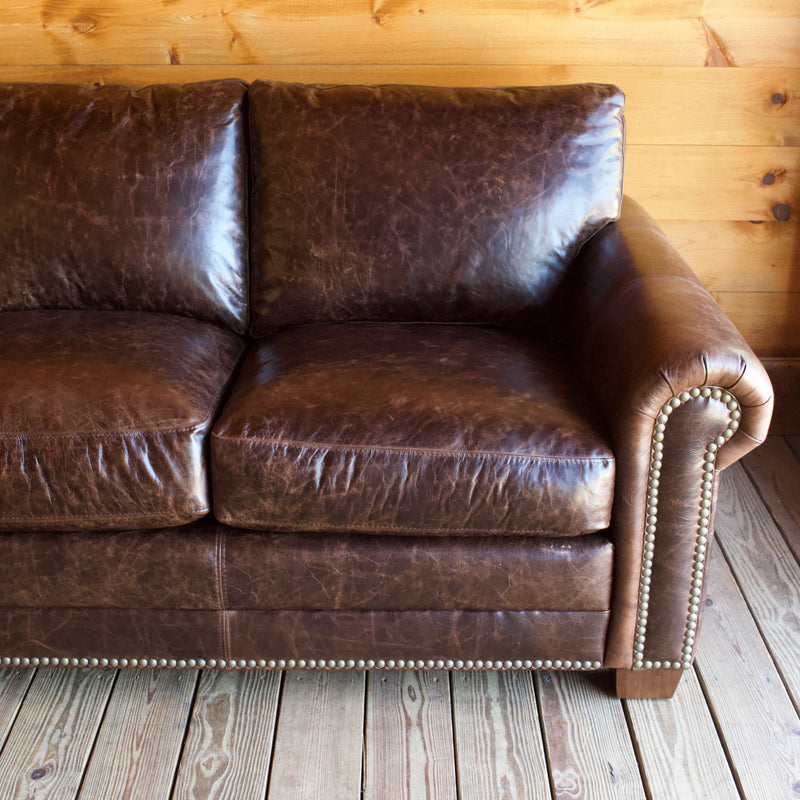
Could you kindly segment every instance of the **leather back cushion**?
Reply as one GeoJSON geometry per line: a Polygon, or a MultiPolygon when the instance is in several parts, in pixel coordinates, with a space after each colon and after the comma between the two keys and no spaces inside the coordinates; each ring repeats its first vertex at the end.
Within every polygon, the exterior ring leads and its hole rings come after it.
{"type": "Polygon", "coordinates": [[[613,86],[595,85],[506,89],[449,89],[402,86],[343,86],[323,88],[257,81],[250,88],[252,170],[252,334],[259,335],[291,324],[359,320],[530,323],[554,292],[569,261],[588,237],[619,214],[623,165],[623,94],[613,86]]]}
{"type": "Polygon", "coordinates": [[[186,85],[160,85],[136,91],[122,86],[91,87],[0,83],[0,310],[45,309],[115,309],[169,312],[219,322],[241,332],[247,327],[247,144],[243,106],[246,85],[234,80],[186,85]]]}

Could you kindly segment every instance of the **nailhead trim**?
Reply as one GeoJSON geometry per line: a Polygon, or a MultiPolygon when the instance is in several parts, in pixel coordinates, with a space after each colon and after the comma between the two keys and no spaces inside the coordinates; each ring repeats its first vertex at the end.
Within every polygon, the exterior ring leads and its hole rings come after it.
{"type": "Polygon", "coordinates": [[[689,669],[692,663],[704,573],[712,502],[716,452],[738,430],[741,411],[739,403],[732,395],[719,387],[693,387],[671,399],[663,406],[655,424],[652,438],[650,467],[648,477],[648,500],[644,532],[644,547],[642,560],[633,665],[633,669],[689,669]],[[662,464],[663,442],[667,423],[672,412],[683,404],[699,397],[716,399],[727,405],[730,420],[726,429],[705,447],[698,520],[689,604],[681,656],[678,661],[650,661],[644,659],[652,568],[657,532],[658,490],[662,464]]]}
{"type": "Polygon", "coordinates": [[[351,660],[299,659],[260,660],[188,659],[108,658],[44,657],[40,658],[2,657],[0,661],[0,666],[44,667],[48,666],[77,667],[208,669],[307,669],[330,670],[372,669],[382,670],[407,669],[488,670],[554,669],[559,670],[590,670],[601,669],[601,661],[543,660],[419,660],[367,659],[351,660]]]}
{"type": "MultiPolygon", "coordinates": [[[[738,401],[719,387],[694,387],[665,402],[656,421],[652,438],[650,467],[648,477],[648,495],[633,664],[633,669],[689,669],[692,663],[704,572],[711,511],[716,451],[738,430],[741,411],[738,401]],[[681,659],[673,661],[656,661],[644,660],[652,569],[657,529],[658,490],[666,425],[673,410],[697,397],[710,398],[726,403],[730,419],[726,429],[706,446],[692,577],[692,584],[681,659]]],[[[50,658],[2,657],[0,661],[1,666],[52,666],[129,668],[292,669],[419,669],[482,670],[543,669],[570,670],[590,670],[602,668],[601,661],[543,660],[488,661],[478,660],[362,660],[289,659],[253,660],[120,658],[50,658]]]]}

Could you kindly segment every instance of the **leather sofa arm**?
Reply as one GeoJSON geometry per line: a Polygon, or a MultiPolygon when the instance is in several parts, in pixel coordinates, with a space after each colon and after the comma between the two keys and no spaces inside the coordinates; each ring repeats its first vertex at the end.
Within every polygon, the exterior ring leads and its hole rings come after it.
{"type": "Polygon", "coordinates": [[[759,444],[766,436],[772,412],[772,387],[764,369],[748,345],[650,217],[635,203],[626,197],[619,221],[604,228],[583,247],[566,284],[566,330],[572,357],[607,428],[616,457],[616,482],[612,533],[615,544],[615,586],[605,665],[626,668],[687,668],[692,663],[702,601],[704,565],[713,534],[714,505],[719,471],[759,444]]]}

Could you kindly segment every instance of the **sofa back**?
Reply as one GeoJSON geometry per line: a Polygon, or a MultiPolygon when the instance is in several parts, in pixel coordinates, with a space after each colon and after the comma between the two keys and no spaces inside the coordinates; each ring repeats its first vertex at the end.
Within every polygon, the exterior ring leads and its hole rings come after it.
{"type": "Polygon", "coordinates": [[[507,89],[446,89],[396,86],[373,87],[345,86],[323,88],[257,81],[249,89],[252,177],[251,279],[252,333],[258,335],[292,324],[365,320],[467,322],[530,324],[557,289],[566,266],[589,236],[620,214],[623,167],[623,94],[613,86],[593,85],[507,89]]]}
{"type": "Polygon", "coordinates": [[[89,308],[160,311],[215,321],[241,332],[247,327],[247,140],[243,108],[246,85],[232,80],[185,85],[159,85],[136,91],[118,85],[93,88],[66,85],[0,84],[0,310],[89,308]]]}

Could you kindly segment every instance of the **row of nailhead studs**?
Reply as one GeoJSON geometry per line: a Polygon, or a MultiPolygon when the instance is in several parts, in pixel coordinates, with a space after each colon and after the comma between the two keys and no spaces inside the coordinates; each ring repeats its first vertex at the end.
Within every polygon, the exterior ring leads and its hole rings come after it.
{"type": "Polygon", "coordinates": [[[138,668],[280,669],[324,669],[328,670],[361,669],[422,669],[481,670],[555,669],[570,670],[587,670],[598,669],[602,666],[600,661],[543,660],[488,661],[478,660],[365,660],[317,660],[313,659],[261,660],[190,659],[184,660],[166,659],[128,658],[31,658],[0,658],[0,666],[56,666],[85,667],[138,668]]]}
{"type": "Polygon", "coordinates": [[[716,452],[738,429],[741,412],[739,404],[733,396],[719,388],[695,387],[669,400],[662,408],[655,425],[652,441],[643,557],[642,561],[633,668],[638,669],[687,669],[691,666],[700,604],[711,513],[716,452]],[[688,613],[681,657],[678,661],[654,661],[644,660],[644,655],[652,570],[657,527],[658,486],[661,472],[664,434],[670,414],[682,404],[698,397],[712,398],[726,404],[730,419],[727,429],[707,445],[704,457],[700,504],[688,613]]]}

